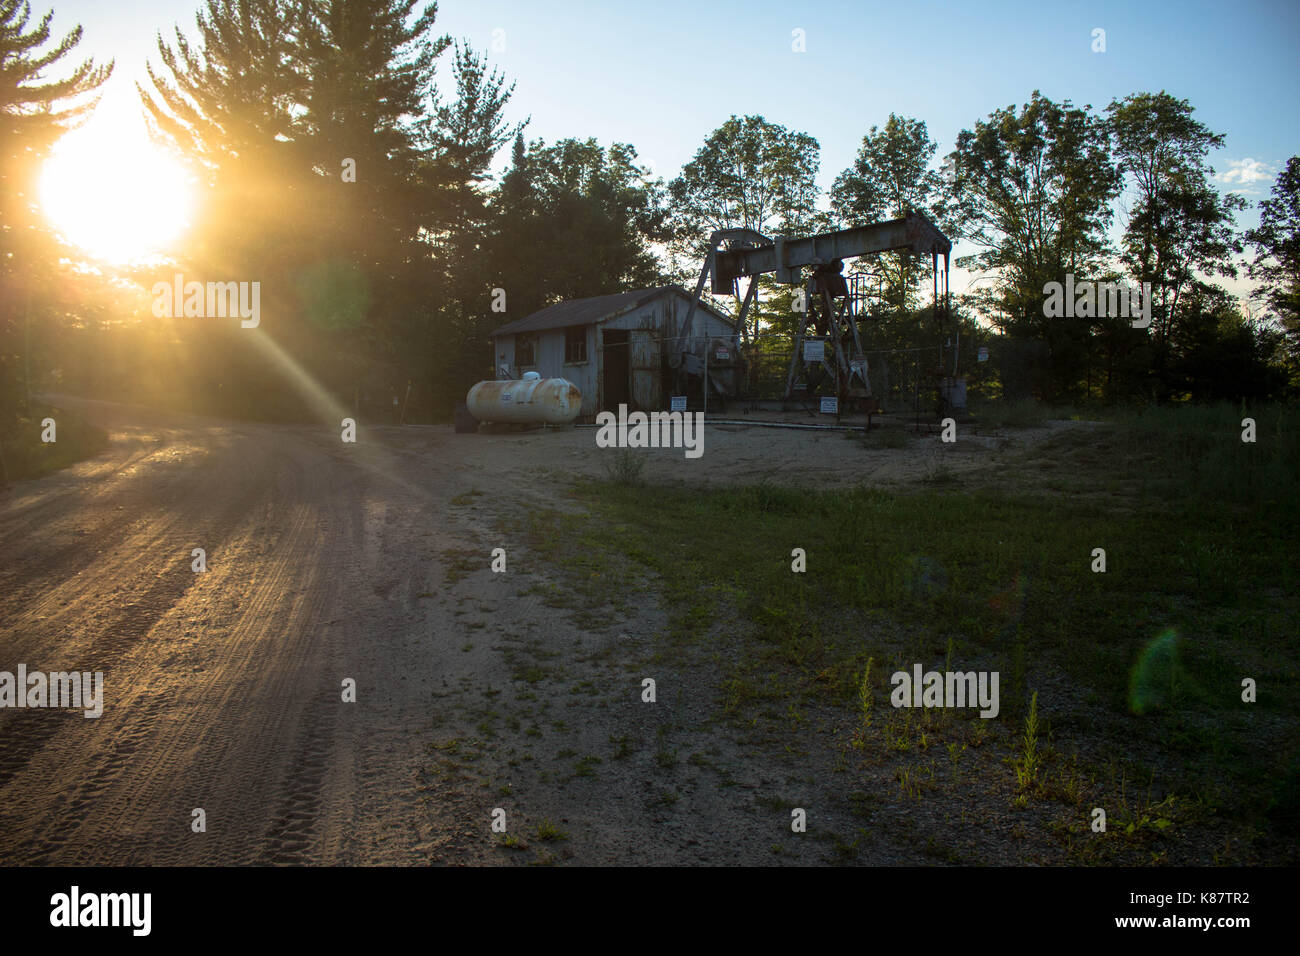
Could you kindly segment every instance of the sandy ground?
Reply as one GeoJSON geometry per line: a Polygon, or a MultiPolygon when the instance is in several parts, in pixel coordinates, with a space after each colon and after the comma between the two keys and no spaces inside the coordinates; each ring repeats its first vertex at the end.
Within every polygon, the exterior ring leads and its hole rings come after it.
{"type": "MultiPolygon", "coordinates": [[[[828,807],[821,818],[851,834],[842,799],[832,807],[818,769],[798,754],[711,723],[720,689],[699,660],[657,664],[658,703],[641,702],[641,683],[663,613],[649,583],[628,581],[636,612],[583,623],[538,592],[553,577],[523,549],[496,538],[496,521],[533,504],[554,504],[567,475],[601,475],[608,456],[595,453],[593,429],[459,436],[449,427],[362,428],[354,446],[327,428],[221,422],[104,403],[76,401],[85,415],[110,430],[110,450],[60,473],[0,491],[0,669],[103,671],[106,700],[102,718],[53,710],[0,710],[0,864],[371,864],[573,862],[583,863],[825,861],[832,848],[827,837],[791,842],[787,802],[828,807]],[[513,850],[488,828],[495,808],[504,809],[513,850]],[[489,570],[493,547],[507,548],[507,573],[489,570]],[[191,571],[191,549],[206,548],[209,571],[191,571]],[[356,680],[357,703],[341,701],[343,680],[356,680]],[[206,833],[191,829],[196,807],[206,814],[206,833]],[[544,839],[549,822],[565,832],[562,839],[544,839]]],[[[647,478],[713,484],[763,479],[842,483],[902,481],[926,474],[941,455],[953,470],[986,465],[1001,439],[971,435],[944,450],[933,436],[901,449],[868,450],[839,433],[710,426],[698,461],[670,449],[652,451],[647,478]]],[[[924,862],[905,838],[877,845],[866,862],[924,862]]]]}

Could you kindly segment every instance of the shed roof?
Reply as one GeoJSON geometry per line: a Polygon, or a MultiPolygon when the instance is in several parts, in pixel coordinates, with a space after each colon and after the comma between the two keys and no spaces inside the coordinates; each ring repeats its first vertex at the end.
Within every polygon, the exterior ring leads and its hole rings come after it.
{"type": "MultiPolygon", "coordinates": [[[[670,292],[689,298],[684,289],[676,285],[666,285],[647,289],[636,290],[557,303],[499,328],[492,333],[493,337],[573,326],[594,324],[623,313],[670,292]]],[[[729,323],[730,319],[701,299],[700,308],[729,323]]]]}

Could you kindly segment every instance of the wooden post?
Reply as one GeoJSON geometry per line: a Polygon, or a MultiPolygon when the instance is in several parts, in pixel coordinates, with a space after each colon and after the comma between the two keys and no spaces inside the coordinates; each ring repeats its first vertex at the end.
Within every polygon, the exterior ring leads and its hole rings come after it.
{"type": "Polygon", "coordinates": [[[708,368],[709,354],[711,343],[711,339],[706,336],[706,346],[704,352],[704,370],[703,381],[704,387],[703,410],[706,415],[708,410],[709,386],[709,379],[708,368]]]}

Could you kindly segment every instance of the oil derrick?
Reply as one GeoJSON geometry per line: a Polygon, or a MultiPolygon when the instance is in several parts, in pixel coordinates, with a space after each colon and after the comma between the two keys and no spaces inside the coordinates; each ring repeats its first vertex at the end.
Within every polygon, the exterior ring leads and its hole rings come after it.
{"type": "Polygon", "coordinates": [[[827,394],[837,397],[840,411],[865,410],[872,395],[867,365],[858,320],[865,298],[856,281],[852,285],[843,274],[843,260],[836,259],[829,263],[813,267],[799,301],[804,305],[796,332],[784,397],[789,400],[797,390],[808,396],[827,394]]]}
{"type": "MultiPolygon", "coordinates": [[[[854,407],[870,412],[874,407],[859,319],[865,312],[866,296],[856,277],[843,276],[843,260],[897,250],[931,258],[934,287],[934,311],[940,325],[948,321],[948,264],[952,243],[927,217],[915,211],[899,219],[808,236],[769,238],[746,228],[713,232],[687,317],[678,356],[674,356],[673,368],[691,368],[688,344],[691,318],[707,280],[715,296],[733,293],[737,279],[771,273],[777,282],[802,287],[802,310],[787,379],[784,400],[791,399],[797,389],[809,398],[816,394],[836,396],[842,412],[854,407]],[[939,261],[943,262],[941,290],[939,261]]],[[[738,317],[742,324],[756,288],[752,281],[738,317]]],[[[953,367],[940,382],[956,380],[956,351],[953,347],[953,367]]],[[[940,353],[940,372],[946,363],[940,353]]]]}

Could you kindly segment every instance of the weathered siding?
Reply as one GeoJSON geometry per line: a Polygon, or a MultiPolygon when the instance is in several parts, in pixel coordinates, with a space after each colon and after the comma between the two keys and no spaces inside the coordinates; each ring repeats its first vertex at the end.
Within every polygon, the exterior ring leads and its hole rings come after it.
{"type": "Polygon", "coordinates": [[[662,364],[662,350],[654,330],[634,330],[629,333],[631,385],[632,404],[641,410],[657,410],[663,405],[662,388],[663,369],[662,364]]]}
{"type": "Polygon", "coordinates": [[[513,369],[515,364],[514,349],[514,336],[501,336],[494,341],[494,357],[492,369],[495,378],[502,378],[502,367],[513,369]]]}
{"type": "Polygon", "coordinates": [[[547,356],[545,369],[537,369],[545,378],[552,375],[567,379],[578,387],[582,395],[582,406],[581,417],[594,416],[598,408],[597,392],[598,378],[595,325],[584,326],[587,356],[586,361],[578,363],[565,363],[565,329],[560,329],[539,333],[545,337],[549,336],[551,344],[547,356]]]}
{"type": "Polygon", "coordinates": [[[601,325],[606,328],[632,330],[649,330],[654,331],[661,328],[661,322],[667,296],[665,296],[602,322],[601,325]]]}
{"type": "MultiPolygon", "coordinates": [[[[629,333],[630,391],[633,403],[655,410],[666,405],[661,370],[669,335],[680,328],[690,304],[689,298],[680,293],[660,297],[594,325],[584,326],[587,343],[587,361],[576,363],[565,363],[565,328],[536,331],[536,365],[519,368],[515,364],[515,335],[500,336],[496,343],[496,366],[508,365],[516,376],[531,368],[545,378],[558,377],[567,379],[578,387],[582,395],[581,418],[589,420],[602,408],[601,388],[604,359],[600,346],[599,329],[624,330],[629,333]]],[[[734,329],[726,322],[703,308],[697,309],[693,320],[693,340],[706,335],[731,343],[735,337],[734,329]]]]}
{"type": "Polygon", "coordinates": [[[730,323],[711,315],[707,318],[706,323],[711,335],[730,342],[738,348],[740,343],[736,328],[730,323]]]}
{"type": "Polygon", "coordinates": [[[567,377],[561,370],[564,360],[564,353],[565,331],[561,329],[544,331],[536,333],[537,339],[536,355],[537,363],[536,369],[544,378],[555,377],[567,377]]]}
{"type": "MultiPolygon", "coordinates": [[[[736,334],[732,326],[706,309],[697,308],[692,319],[692,339],[696,340],[706,335],[712,338],[719,338],[733,343],[736,334]]],[[[665,312],[664,329],[671,329],[674,334],[681,329],[690,308],[690,299],[683,296],[669,296],[662,299],[665,312]]]]}
{"type": "MultiPolygon", "coordinates": [[[[611,330],[624,330],[628,332],[627,344],[629,377],[628,388],[632,407],[648,410],[658,409],[663,402],[661,381],[662,323],[669,297],[664,296],[602,322],[601,328],[611,330]]],[[[601,355],[601,374],[603,374],[605,356],[601,355]]],[[[607,406],[613,404],[602,397],[602,402],[607,406]]]]}

